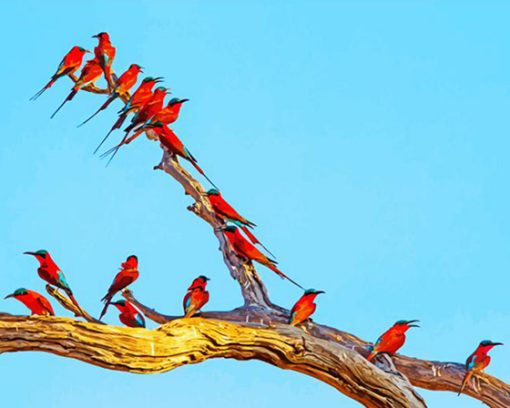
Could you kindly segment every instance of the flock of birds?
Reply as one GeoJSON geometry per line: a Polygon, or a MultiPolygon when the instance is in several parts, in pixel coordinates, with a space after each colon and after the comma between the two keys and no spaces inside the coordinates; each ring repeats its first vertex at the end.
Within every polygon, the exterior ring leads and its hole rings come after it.
{"type": "MultiPolygon", "coordinates": [[[[257,225],[242,216],[225,200],[220,192],[198,165],[197,161],[169,126],[178,119],[181,108],[188,99],[171,98],[166,106],[163,101],[169,92],[168,88],[159,85],[154,91],[154,86],[162,81],[163,77],[145,77],[131,95],[130,91],[138,81],[138,75],[143,71],[141,66],[133,63],[119,78],[113,73],[112,66],[116,51],[111,42],[108,33],[102,32],[92,37],[99,39],[93,53],[94,57],[85,63],[79,76],[75,75],[82,65],[85,54],[91,52],[76,45],[65,55],[51,79],[31,100],[37,99],[61,77],[70,77],[74,83],[70,93],[54,113],[52,117],[81,90],[92,90],[96,81],[104,77],[108,87],[108,98],[95,113],[78,126],[85,124],[117,99],[125,101],[124,106],[118,112],[118,118],[95,152],[100,148],[114,130],[119,129],[129,115],[133,114],[131,122],[124,130],[124,135],[121,141],[102,155],[113,159],[118,150],[145,132],[150,132],[157,137],[169,154],[180,157],[190,162],[214,187],[205,193],[217,217],[224,222],[223,233],[231,249],[240,257],[249,262],[254,261],[267,267],[281,277],[304,289],[303,287],[279,270],[276,263],[255,246],[260,245],[267,253],[271,254],[254,235],[251,229],[257,225]]],[[[112,301],[115,296],[139,278],[138,258],[131,254],[122,265],[102,300],[105,304],[98,320],[102,320],[110,305],[114,305],[120,312],[119,319],[126,327],[145,328],[145,318],[133,304],[125,300],[112,301]]],[[[407,331],[413,327],[419,327],[416,320],[400,320],[380,336],[370,348],[369,362],[382,353],[393,355],[405,344],[407,331]]],[[[63,273],[46,250],[25,253],[33,256],[39,261],[38,274],[47,283],[64,291],[75,306],[82,311],[63,273]]],[[[209,293],[206,288],[209,278],[202,275],[193,280],[183,299],[184,317],[189,318],[198,314],[209,299],[209,293]]],[[[490,362],[489,350],[502,343],[483,340],[466,361],[466,372],[459,394],[464,390],[472,375],[485,369],[490,362]]],[[[321,290],[307,289],[290,311],[289,325],[297,326],[308,321],[316,309],[315,301],[321,290]]],[[[42,295],[32,290],[21,288],[6,297],[18,299],[35,315],[55,315],[51,303],[42,295]]]]}

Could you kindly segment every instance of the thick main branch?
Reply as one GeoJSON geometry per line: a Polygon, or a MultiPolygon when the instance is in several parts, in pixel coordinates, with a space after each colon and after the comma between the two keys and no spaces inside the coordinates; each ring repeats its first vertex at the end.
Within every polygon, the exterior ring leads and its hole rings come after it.
{"type": "Polygon", "coordinates": [[[139,373],[156,373],[165,372],[186,364],[199,363],[211,358],[229,358],[239,360],[260,360],[281,368],[294,370],[320,379],[368,407],[425,407],[424,402],[405,385],[405,380],[377,369],[356,352],[339,345],[319,339],[291,326],[278,324],[270,328],[264,328],[257,325],[239,324],[211,319],[194,318],[174,320],[154,330],[124,328],[77,321],[69,318],[39,317],[28,318],[4,315],[0,317],[0,352],[41,351],[72,358],[109,369],[139,373]]]}

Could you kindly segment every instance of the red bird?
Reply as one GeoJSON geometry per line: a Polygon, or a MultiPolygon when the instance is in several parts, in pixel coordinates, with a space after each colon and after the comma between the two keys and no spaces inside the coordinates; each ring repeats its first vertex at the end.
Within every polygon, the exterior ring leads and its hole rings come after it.
{"type": "Polygon", "coordinates": [[[135,91],[123,108],[119,112],[119,117],[108,133],[101,142],[94,152],[96,153],[112,132],[116,129],[120,128],[127,117],[131,112],[136,112],[146,103],[152,98],[154,85],[162,81],[161,77],[154,78],[150,77],[146,77],[135,91]]]}
{"type": "Polygon", "coordinates": [[[206,289],[207,281],[211,280],[203,275],[201,275],[193,281],[188,289],[186,294],[183,300],[183,307],[186,319],[193,316],[209,301],[209,293],[206,289]]]}
{"type": "Polygon", "coordinates": [[[116,49],[111,45],[109,34],[105,32],[102,32],[98,34],[91,37],[98,39],[98,45],[95,47],[94,52],[95,56],[97,59],[101,68],[105,75],[106,80],[110,89],[114,87],[113,86],[111,75],[111,68],[113,61],[115,57],[116,49]]]}
{"type": "Polygon", "coordinates": [[[196,159],[172,130],[168,126],[163,124],[160,121],[153,124],[144,125],[130,137],[126,139],[118,145],[103,154],[107,155],[118,149],[123,145],[127,145],[145,131],[152,130],[158,137],[161,143],[171,154],[182,157],[184,159],[190,162],[200,174],[206,178],[211,184],[216,187],[214,183],[208,177],[198,164],[196,159]]]}
{"type": "Polygon", "coordinates": [[[367,359],[370,361],[379,353],[387,353],[391,355],[395,354],[405,343],[407,330],[412,327],[420,327],[415,324],[419,320],[399,320],[391,328],[381,335],[373,346],[370,354],[367,359]]]}
{"type": "Polygon", "coordinates": [[[462,385],[459,391],[458,396],[462,393],[467,384],[468,384],[471,377],[474,373],[481,373],[489,364],[492,358],[487,354],[492,348],[499,345],[503,345],[503,343],[495,342],[488,340],[483,340],[479,345],[475,351],[467,358],[466,363],[466,369],[467,371],[463,380],[462,385]]]}
{"type": "Polygon", "coordinates": [[[100,315],[99,319],[100,321],[106,312],[109,305],[114,295],[130,285],[131,284],[138,279],[139,275],[138,266],[138,259],[134,254],[128,257],[126,261],[121,264],[121,270],[116,276],[107,293],[101,300],[105,302],[104,307],[100,315]]]}
{"type": "Polygon", "coordinates": [[[108,164],[112,161],[120,147],[125,144],[126,141],[131,130],[135,129],[138,125],[141,128],[151,120],[162,108],[164,99],[167,94],[167,88],[163,87],[158,87],[154,92],[150,100],[142,106],[132,119],[130,125],[125,130],[125,134],[119,145],[118,145],[109,151],[103,154],[102,157],[105,157],[111,154],[111,158],[109,159],[108,164]]]}
{"type": "Polygon", "coordinates": [[[56,82],[60,78],[67,75],[71,77],[80,67],[82,63],[85,53],[90,53],[90,51],[78,46],[74,46],[64,57],[60,63],[55,74],[51,78],[49,82],[38,92],[29,100],[36,100],[40,96],[56,82]]]}
{"type": "Polygon", "coordinates": [[[52,119],[62,107],[69,101],[71,101],[78,92],[80,90],[91,84],[95,83],[101,76],[103,72],[96,58],[88,60],[82,70],[79,78],[74,85],[70,93],[62,103],[57,109],[51,116],[52,119]]]}
{"type": "Polygon", "coordinates": [[[39,261],[40,265],[37,271],[40,278],[52,285],[63,290],[75,306],[81,311],[81,308],[74,297],[70,287],[69,286],[63,273],[54,261],[48,251],[44,250],[39,250],[35,252],[24,252],[24,254],[31,255],[35,257],[39,261]]]}
{"type": "Polygon", "coordinates": [[[110,303],[113,305],[115,305],[120,312],[119,319],[123,324],[129,327],[138,328],[146,328],[145,320],[142,314],[138,311],[134,305],[129,302],[125,300],[118,300],[120,301],[110,303]]]}
{"type": "Polygon", "coordinates": [[[276,261],[273,260],[267,257],[248,241],[246,240],[235,226],[227,226],[224,230],[224,234],[230,245],[233,249],[235,253],[249,261],[255,261],[267,267],[277,274],[281,277],[289,281],[304,290],[304,288],[287,276],[276,267],[276,261]]]}
{"type": "Polygon", "coordinates": [[[49,315],[54,316],[54,312],[52,307],[49,301],[45,297],[38,293],[34,291],[25,289],[26,288],[20,288],[11,294],[6,296],[5,299],[13,297],[23,303],[26,307],[30,309],[32,315],[49,315]]]}
{"type": "Polygon", "coordinates": [[[289,322],[290,325],[295,326],[305,321],[314,313],[316,309],[315,299],[319,294],[326,293],[323,291],[318,291],[314,289],[307,289],[304,294],[295,304],[291,310],[289,322]]]}
{"type": "Polygon", "coordinates": [[[132,119],[131,123],[125,130],[127,136],[131,130],[138,126],[142,126],[150,121],[162,108],[164,100],[167,94],[167,88],[160,86],[154,92],[150,100],[144,104],[132,119]]]}
{"type": "Polygon", "coordinates": [[[234,223],[243,230],[253,244],[259,244],[272,256],[274,256],[254,235],[249,229],[257,225],[243,217],[226,201],[217,189],[210,189],[206,194],[216,215],[224,221],[230,221],[234,223]]]}
{"type": "Polygon", "coordinates": [[[131,89],[137,82],[139,73],[143,72],[142,67],[136,64],[132,64],[117,80],[110,96],[96,112],[87,119],[80,124],[79,127],[86,123],[103,110],[104,110],[117,98],[128,94],[131,89]]]}
{"type": "Polygon", "coordinates": [[[188,99],[173,98],[169,101],[167,106],[159,111],[155,116],[153,120],[154,123],[159,122],[166,125],[170,124],[174,122],[178,119],[181,107],[183,103],[184,103],[190,100],[188,99]]]}

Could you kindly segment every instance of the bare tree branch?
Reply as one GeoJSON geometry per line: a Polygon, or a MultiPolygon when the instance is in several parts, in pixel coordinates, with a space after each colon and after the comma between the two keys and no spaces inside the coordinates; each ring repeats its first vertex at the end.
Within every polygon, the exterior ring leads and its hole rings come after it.
{"type": "Polygon", "coordinates": [[[406,383],[404,378],[386,373],[369,363],[357,353],[341,346],[315,338],[292,326],[279,324],[269,329],[202,318],[180,319],[167,323],[156,330],[134,329],[80,322],[68,318],[24,317],[0,315],[0,352],[42,351],[76,359],[108,369],[138,373],[156,373],[165,372],[187,364],[196,364],[211,358],[230,358],[238,360],[260,360],[284,369],[289,369],[309,375],[327,383],[368,407],[426,407],[423,402],[406,383]]]}

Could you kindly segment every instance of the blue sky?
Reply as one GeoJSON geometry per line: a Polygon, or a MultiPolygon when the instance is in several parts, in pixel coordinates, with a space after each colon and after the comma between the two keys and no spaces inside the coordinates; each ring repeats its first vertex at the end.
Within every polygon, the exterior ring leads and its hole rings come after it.
{"type": "MultiPolygon", "coordinates": [[[[211,277],[209,310],[229,309],[241,304],[240,292],[225,268],[210,228],[184,208],[191,202],[172,179],[152,169],[162,154],[155,143],[140,139],[121,152],[109,168],[91,152],[114,121],[113,108],[77,130],[76,125],[94,111],[103,99],[98,95],[80,94],[51,121],[49,116],[67,94],[70,84],[62,80],[34,104],[27,100],[46,82],[65,52],[73,45],[94,46],[93,34],[108,30],[117,49],[116,72],[135,62],[145,66],[147,74],[165,76],[175,95],[190,98],[175,129],[233,205],[259,225],[258,234],[277,255],[283,271],[305,285],[328,291],[319,299],[316,320],[373,340],[397,319],[419,318],[423,327],[410,333],[403,353],[428,359],[463,361],[482,338],[510,343],[508,290],[509,250],[509,150],[510,68],[508,38],[509,6],[503,2],[484,4],[463,1],[213,2],[88,2],[78,5],[26,1],[1,4],[4,63],[0,68],[3,80],[0,169],[4,194],[0,202],[1,258],[0,289],[7,294],[21,286],[43,291],[34,260],[20,254],[25,250],[47,248],[64,271],[79,300],[91,313],[99,313],[103,296],[123,258],[132,253],[139,255],[141,276],[132,288],[140,300],[168,313],[180,313],[182,295],[192,278],[201,273],[211,277]]],[[[108,371],[50,355],[30,353],[1,356],[2,402],[22,408],[36,404],[54,407],[135,407],[145,404],[186,403],[191,398],[210,407],[247,407],[320,404],[347,407],[359,406],[329,387],[313,379],[256,362],[211,361],[160,375],[142,376],[108,371]]],[[[290,307],[300,294],[292,285],[259,268],[275,302],[290,307]]],[[[479,407],[479,403],[466,397],[421,391],[431,407],[479,407]]],[[[510,381],[510,347],[495,348],[489,373],[510,381]]],[[[0,310],[11,313],[26,313],[17,302],[1,301],[0,310]]],[[[117,314],[111,311],[106,320],[117,325],[117,314]]],[[[58,314],[68,314],[56,304],[58,314]]]]}

